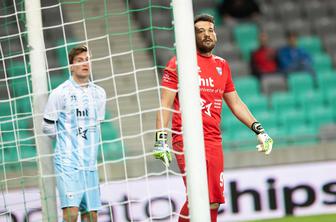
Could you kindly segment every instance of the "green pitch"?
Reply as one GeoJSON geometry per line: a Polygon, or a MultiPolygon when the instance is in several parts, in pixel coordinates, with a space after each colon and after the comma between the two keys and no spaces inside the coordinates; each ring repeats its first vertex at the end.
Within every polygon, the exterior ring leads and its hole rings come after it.
{"type": "Polygon", "coordinates": [[[253,222],[336,222],[336,214],[332,214],[328,215],[318,215],[314,216],[296,217],[288,217],[277,219],[262,220],[254,221],[250,221],[253,222]]]}

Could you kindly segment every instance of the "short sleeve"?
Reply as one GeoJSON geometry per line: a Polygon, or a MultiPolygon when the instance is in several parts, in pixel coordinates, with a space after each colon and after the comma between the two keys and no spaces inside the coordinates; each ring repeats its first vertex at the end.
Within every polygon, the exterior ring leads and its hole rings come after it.
{"type": "Polygon", "coordinates": [[[235,87],[232,79],[231,70],[228,63],[226,61],[224,64],[225,68],[227,71],[227,77],[224,93],[227,93],[235,91],[235,87]]]}
{"type": "Polygon", "coordinates": [[[104,90],[102,89],[100,93],[99,99],[98,110],[98,119],[99,121],[103,121],[105,119],[106,99],[106,94],[104,90]]]}
{"type": "Polygon", "coordinates": [[[62,105],[61,104],[60,95],[56,92],[58,91],[52,91],[52,92],[49,96],[44,112],[44,118],[53,121],[57,121],[59,117],[59,114],[61,110],[62,105]]]}
{"type": "Polygon", "coordinates": [[[178,79],[177,72],[176,57],[173,57],[167,64],[162,77],[162,82],[161,84],[162,86],[177,90],[178,88],[178,79]]]}

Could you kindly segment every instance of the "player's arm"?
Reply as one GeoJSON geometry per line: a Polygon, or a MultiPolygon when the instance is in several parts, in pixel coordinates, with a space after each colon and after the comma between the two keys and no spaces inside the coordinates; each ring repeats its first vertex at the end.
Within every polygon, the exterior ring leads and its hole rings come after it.
{"type": "Polygon", "coordinates": [[[174,91],[167,89],[162,89],[161,96],[161,104],[162,108],[161,110],[157,112],[156,121],[156,125],[157,131],[155,137],[155,141],[153,154],[156,159],[161,159],[164,163],[167,167],[168,166],[172,159],[169,147],[168,146],[167,141],[168,135],[166,130],[165,129],[167,128],[171,113],[170,108],[171,110],[176,95],[176,91],[174,91]]]}
{"type": "Polygon", "coordinates": [[[49,97],[45,108],[44,113],[42,124],[42,129],[43,133],[54,139],[56,137],[57,131],[57,127],[58,113],[60,109],[59,99],[55,92],[52,92],[49,97]]]}
{"type": "Polygon", "coordinates": [[[268,155],[271,151],[272,150],[273,140],[270,138],[261,125],[252,114],[246,105],[240,98],[236,91],[231,91],[233,92],[224,93],[223,97],[226,103],[234,115],[244,124],[255,132],[257,136],[260,143],[261,144],[257,146],[258,151],[261,151],[268,155]]]}

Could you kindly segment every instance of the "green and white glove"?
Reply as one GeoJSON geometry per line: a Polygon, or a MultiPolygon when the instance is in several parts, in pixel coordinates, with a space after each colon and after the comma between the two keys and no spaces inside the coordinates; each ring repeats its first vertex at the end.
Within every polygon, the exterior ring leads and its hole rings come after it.
{"type": "Polygon", "coordinates": [[[156,132],[155,142],[154,146],[153,155],[156,159],[158,159],[162,160],[166,167],[169,167],[169,165],[172,160],[170,149],[167,143],[167,139],[168,135],[167,132],[163,131],[160,131],[156,132]]]}
{"type": "Polygon", "coordinates": [[[252,130],[257,134],[257,138],[259,142],[259,143],[256,147],[259,152],[263,152],[267,155],[269,155],[271,153],[273,145],[273,141],[271,137],[266,133],[264,129],[259,122],[254,122],[251,127],[252,130]]]}

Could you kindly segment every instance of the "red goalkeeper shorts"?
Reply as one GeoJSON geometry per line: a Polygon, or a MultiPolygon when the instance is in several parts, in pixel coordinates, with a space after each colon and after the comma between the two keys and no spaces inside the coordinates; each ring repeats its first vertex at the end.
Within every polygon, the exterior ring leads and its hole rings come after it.
{"type": "MultiPolygon", "coordinates": [[[[222,145],[215,145],[205,144],[206,156],[206,161],[207,175],[210,203],[225,203],[224,194],[224,176],[223,178],[224,163],[222,145]]],[[[180,170],[183,175],[186,171],[185,164],[185,160],[183,150],[183,142],[177,142],[173,144],[173,149],[178,152],[175,154],[178,165],[180,170]]],[[[183,178],[184,183],[186,187],[186,176],[184,175],[183,178]]]]}

